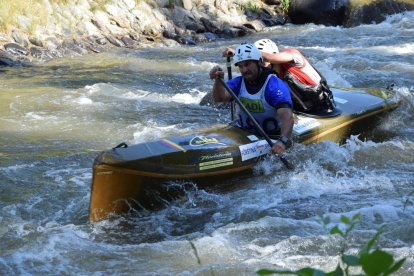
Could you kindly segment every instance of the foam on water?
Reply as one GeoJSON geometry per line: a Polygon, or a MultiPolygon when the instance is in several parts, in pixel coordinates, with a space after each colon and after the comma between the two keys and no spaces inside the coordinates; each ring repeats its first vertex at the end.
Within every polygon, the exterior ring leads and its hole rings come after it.
{"type": "Polygon", "coordinates": [[[134,141],[136,143],[140,143],[144,141],[148,141],[160,139],[162,137],[177,134],[178,134],[183,131],[178,129],[176,125],[164,126],[157,126],[153,123],[149,122],[149,126],[142,127],[141,125],[129,126],[132,128],[136,128],[140,129],[138,130],[133,133],[134,141]]]}
{"type": "Polygon", "coordinates": [[[0,168],[0,170],[5,171],[7,173],[17,172],[19,170],[30,168],[32,168],[36,166],[38,164],[34,163],[29,163],[31,164],[21,164],[9,166],[0,168]]]}
{"type": "Polygon", "coordinates": [[[187,64],[188,64],[194,67],[199,70],[209,72],[210,69],[215,66],[219,64],[216,63],[207,61],[201,61],[201,62],[195,59],[190,59],[187,64]]]}
{"type": "MultiPolygon", "coordinates": [[[[20,274],[45,273],[47,274],[53,271],[53,273],[65,273],[69,270],[73,272],[77,271],[76,266],[71,267],[77,263],[73,261],[77,253],[82,255],[82,251],[87,250],[88,243],[91,249],[94,248],[88,241],[89,234],[75,225],[61,225],[53,223],[43,226],[38,226],[30,235],[39,237],[39,243],[31,244],[30,240],[23,249],[15,252],[7,258],[13,262],[14,266],[9,266],[10,272],[14,271],[20,274]]],[[[24,233],[22,238],[26,238],[24,233]]]]}
{"type": "Polygon", "coordinates": [[[409,56],[414,53],[414,43],[404,43],[402,44],[396,45],[368,46],[370,47],[361,45],[360,47],[356,47],[355,45],[347,47],[330,47],[326,48],[316,47],[303,47],[303,49],[321,50],[328,53],[342,54],[353,53],[368,53],[372,54],[373,52],[377,52],[378,54],[385,55],[397,55],[402,56],[406,55],[409,56]]]}
{"type": "Polygon", "coordinates": [[[413,55],[414,53],[414,43],[403,43],[403,44],[387,46],[375,46],[368,48],[364,49],[367,51],[378,51],[384,54],[394,55],[398,55],[402,56],[407,55],[413,55]]]}
{"type": "MultiPolygon", "coordinates": [[[[207,93],[197,90],[199,89],[192,89],[187,93],[178,93],[171,96],[162,93],[152,92],[141,91],[133,92],[128,92],[122,95],[126,98],[131,99],[141,99],[146,101],[144,102],[161,102],[170,103],[171,101],[184,104],[196,104],[198,105],[201,100],[205,95],[207,93]]],[[[145,103],[138,101],[137,104],[137,110],[145,103]]]]}
{"type": "Polygon", "coordinates": [[[44,173],[44,177],[52,179],[54,183],[58,183],[63,186],[67,187],[69,183],[70,184],[75,184],[79,186],[84,186],[85,182],[90,179],[91,175],[89,168],[78,168],[78,164],[75,163],[71,164],[67,164],[66,168],[62,169],[52,169],[48,170],[44,173]]]}
{"type": "Polygon", "coordinates": [[[84,97],[80,97],[76,99],[75,102],[76,103],[80,105],[92,105],[93,103],[93,102],[90,98],[84,97]]]}
{"type": "Polygon", "coordinates": [[[171,98],[172,100],[179,103],[190,104],[199,104],[201,100],[206,94],[205,92],[202,92],[196,89],[193,89],[189,92],[191,93],[186,93],[176,94],[171,98]]]}
{"type": "Polygon", "coordinates": [[[45,112],[28,112],[25,116],[26,118],[34,120],[48,120],[52,121],[57,119],[57,116],[51,116],[49,115],[45,112]]]}

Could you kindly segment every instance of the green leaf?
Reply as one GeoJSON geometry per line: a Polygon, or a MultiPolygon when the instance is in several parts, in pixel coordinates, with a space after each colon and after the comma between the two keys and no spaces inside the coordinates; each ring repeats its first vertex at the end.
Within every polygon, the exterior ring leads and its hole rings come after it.
{"type": "Polygon", "coordinates": [[[393,263],[393,256],[386,252],[377,249],[372,252],[373,253],[367,254],[365,254],[361,256],[360,261],[362,268],[366,273],[368,275],[379,275],[387,271],[393,263]]]}
{"type": "Polygon", "coordinates": [[[300,276],[325,276],[325,272],[323,272],[323,271],[311,268],[304,268],[297,271],[296,272],[297,275],[300,276]]]}
{"type": "Polygon", "coordinates": [[[367,254],[369,254],[369,252],[376,241],[381,233],[381,229],[377,231],[377,232],[371,239],[360,251],[359,255],[361,256],[367,254]]]}
{"type": "Polygon", "coordinates": [[[342,255],[341,258],[343,262],[349,266],[356,266],[360,265],[360,258],[356,256],[350,255],[342,255]]]}
{"type": "Polygon", "coordinates": [[[352,217],[352,221],[354,221],[360,218],[362,216],[360,215],[362,214],[358,213],[356,214],[352,217]]]}
{"type": "Polygon", "coordinates": [[[341,268],[339,264],[338,265],[334,271],[327,273],[326,272],[326,276],[341,276],[345,275],[344,271],[341,268]]]}
{"type": "Polygon", "coordinates": [[[261,275],[270,275],[276,273],[276,271],[274,270],[265,269],[261,269],[257,271],[256,270],[256,274],[261,275]]]}
{"type": "Polygon", "coordinates": [[[280,274],[291,274],[296,275],[297,273],[293,271],[287,271],[275,270],[265,269],[261,269],[257,271],[256,270],[256,274],[263,275],[280,274]]]}
{"type": "Polygon", "coordinates": [[[285,271],[277,270],[261,269],[256,272],[256,274],[262,275],[279,274],[289,275],[308,276],[325,276],[325,274],[323,271],[315,269],[309,268],[305,268],[295,271],[285,271]]]}
{"type": "Polygon", "coordinates": [[[276,273],[276,271],[274,270],[265,269],[261,269],[257,271],[256,270],[256,274],[261,275],[268,275],[276,273]]]}
{"type": "Polygon", "coordinates": [[[389,275],[397,271],[402,266],[406,259],[404,258],[403,258],[393,265],[390,269],[386,271],[386,275],[389,275]]]}
{"type": "Polygon", "coordinates": [[[350,223],[350,222],[349,218],[343,215],[341,215],[340,221],[344,223],[349,225],[350,223]]]}
{"type": "Polygon", "coordinates": [[[342,236],[344,236],[344,233],[337,227],[339,226],[337,226],[333,227],[330,231],[330,234],[338,234],[342,236]]]}

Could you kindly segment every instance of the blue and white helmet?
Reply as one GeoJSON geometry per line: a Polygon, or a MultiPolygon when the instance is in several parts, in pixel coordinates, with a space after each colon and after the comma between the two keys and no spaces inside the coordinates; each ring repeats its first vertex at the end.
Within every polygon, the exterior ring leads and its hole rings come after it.
{"type": "Polygon", "coordinates": [[[251,44],[241,44],[235,51],[235,53],[233,57],[233,61],[236,66],[240,61],[253,60],[260,62],[262,61],[262,57],[260,52],[257,48],[257,47],[251,44]]]}
{"type": "Polygon", "coordinates": [[[279,53],[279,50],[277,46],[272,40],[268,39],[262,39],[257,41],[253,44],[258,48],[258,50],[263,52],[272,54],[275,53],[279,53]]]}

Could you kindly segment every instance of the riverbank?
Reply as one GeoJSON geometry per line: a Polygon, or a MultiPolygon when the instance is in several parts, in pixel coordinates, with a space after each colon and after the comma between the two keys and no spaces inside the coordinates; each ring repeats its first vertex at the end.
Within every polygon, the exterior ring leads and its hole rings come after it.
{"type": "Polygon", "coordinates": [[[0,42],[3,46],[0,50],[0,64],[6,65],[27,64],[41,60],[47,60],[58,57],[101,52],[110,47],[128,47],[132,48],[149,47],[166,47],[179,44],[191,45],[215,40],[219,38],[243,36],[251,32],[259,32],[265,27],[284,23],[284,17],[279,15],[281,5],[279,1],[264,3],[259,1],[255,2],[238,0],[230,1],[212,1],[208,0],[192,1],[188,0],[178,1],[167,1],[163,0],[151,1],[127,0],[114,1],[104,0],[82,0],[52,1],[47,0],[35,2],[28,8],[23,2],[8,3],[8,9],[2,6],[0,42]],[[18,10],[19,16],[9,16],[18,10]],[[5,23],[6,17],[10,19],[5,23]]]}
{"type": "MultiPolygon", "coordinates": [[[[342,1],[325,1],[327,5],[319,7],[308,7],[307,1],[291,0],[267,0],[263,1],[241,0],[200,0],[196,1],[184,0],[63,0],[56,1],[46,0],[32,0],[29,6],[26,1],[20,0],[10,1],[4,0],[0,9],[0,66],[13,66],[20,65],[27,66],[59,57],[80,55],[103,52],[112,47],[140,48],[145,47],[167,47],[181,44],[192,45],[214,41],[221,38],[241,37],[255,32],[259,32],[268,27],[284,24],[292,18],[292,22],[306,18],[304,14],[308,13],[308,21],[323,24],[322,18],[330,25],[329,17],[323,13],[334,14],[336,18],[354,18],[355,13],[361,21],[366,20],[364,14],[368,14],[373,4],[379,7],[371,18],[374,22],[385,13],[394,13],[409,9],[410,5],[414,6],[414,0],[386,0],[378,1],[364,0],[342,1]],[[318,15],[311,14],[316,10],[320,11],[318,15]],[[332,2],[337,3],[332,7],[332,2]]],[[[357,24],[354,19],[353,24],[357,24]]]]}

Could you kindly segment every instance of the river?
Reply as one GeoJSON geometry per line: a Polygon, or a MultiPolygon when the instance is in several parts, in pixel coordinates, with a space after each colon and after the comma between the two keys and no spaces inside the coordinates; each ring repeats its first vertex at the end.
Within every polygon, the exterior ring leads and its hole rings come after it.
{"type": "Polygon", "coordinates": [[[198,46],[185,46],[173,48],[122,49],[86,56],[57,59],[40,66],[20,68],[0,67],[0,275],[255,275],[255,271],[262,268],[295,270],[306,266],[329,271],[336,267],[340,252],[356,253],[382,226],[386,225],[377,244],[398,259],[407,258],[397,275],[414,275],[414,12],[389,16],[384,23],[347,28],[312,25],[272,27],[259,34],[231,40],[222,40],[198,46]],[[276,159],[269,157],[258,163],[254,177],[241,181],[237,187],[219,192],[202,190],[193,185],[187,185],[186,196],[155,212],[145,212],[125,217],[115,217],[93,224],[88,221],[88,209],[93,160],[99,152],[124,142],[131,144],[202,128],[229,121],[228,111],[200,105],[200,101],[213,86],[207,75],[211,67],[217,64],[225,66],[221,53],[225,46],[236,47],[239,42],[252,42],[265,36],[274,40],[282,47],[295,47],[302,51],[334,86],[382,89],[394,84],[393,96],[401,100],[401,106],[382,122],[377,130],[389,134],[386,139],[361,141],[357,136],[349,138],[344,145],[327,142],[305,146],[296,144],[289,157],[297,166],[294,172],[284,170],[276,159]],[[346,241],[329,233],[329,227],[339,224],[341,215],[350,217],[358,213],[362,217],[346,241]],[[321,223],[320,214],[330,218],[331,223],[326,227],[321,223]]]}

